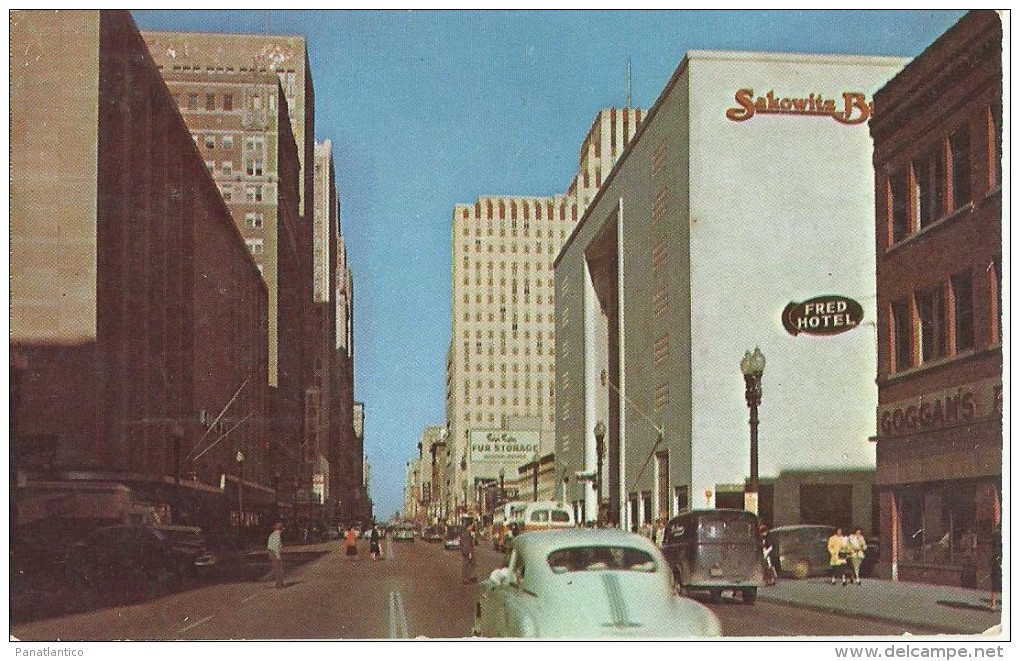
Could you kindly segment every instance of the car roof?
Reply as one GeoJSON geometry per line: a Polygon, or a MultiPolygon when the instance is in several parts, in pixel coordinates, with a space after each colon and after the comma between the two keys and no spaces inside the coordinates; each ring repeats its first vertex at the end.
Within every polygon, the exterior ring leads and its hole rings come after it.
{"type": "Polygon", "coordinates": [[[560,529],[526,532],[514,538],[514,547],[527,554],[546,554],[555,550],[568,547],[617,545],[652,550],[657,548],[651,541],[640,535],[613,528],[593,529],[573,528],[575,529],[560,529]]]}

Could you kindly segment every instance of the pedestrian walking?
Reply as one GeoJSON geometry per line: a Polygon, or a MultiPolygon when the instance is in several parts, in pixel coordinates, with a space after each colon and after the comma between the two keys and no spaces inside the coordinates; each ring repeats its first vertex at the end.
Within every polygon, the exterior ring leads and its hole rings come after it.
{"type": "Polygon", "coordinates": [[[759,524],[759,534],[762,548],[765,578],[766,585],[775,585],[778,578],[778,573],[776,565],[774,545],[767,538],[768,528],[763,524],[759,524]]]}
{"type": "Polygon", "coordinates": [[[352,560],[356,559],[357,553],[357,533],[352,525],[350,526],[345,535],[345,556],[352,560]]]}
{"type": "Polygon", "coordinates": [[[277,521],[274,525],[273,532],[269,535],[267,543],[267,550],[270,557],[273,575],[275,578],[275,588],[284,588],[283,574],[284,572],[282,553],[282,533],[284,526],[281,521],[277,521]]]}
{"type": "Polygon", "coordinates": [[[465,584],[476,582],[475,569],[474,542],[473,531],[473,524],[469,524],[462,530],[460,541],[460,551],[462,559],[462,583],[465,584]]]}
{"type": "Polygon", "coordinates": [[[380,537],[379,529],[374,525],[370,533],[370,554],[373,559],[377,560],[381,558],[380,537]]]}
{"type": "Polygon", "coordinates": [[[830,555],[831,584],[836,585],[837,577],[841,578],[843,587],[848,585],[848,574],[846,540],[841,528],[836,528],[833,534],[828,540],[827,545],[827,549],[830,555]]]}
{"type": "Polygon", "coordinates": [[[990,603],[992,611],[998,609],[998,599],[1002,589],[1002,548],[1001,523],[997,522],[993,530],[990,542],[990,603]]]}
{"type": "Polygon", "coordinates": [[[867,548],[866,540],[861,529],[858,526],[848,538],[846,542],[848,558],[852,571],[852,579],[855,584],[860,585],[861,583],[860,569],[864,559],[867,548]]]}

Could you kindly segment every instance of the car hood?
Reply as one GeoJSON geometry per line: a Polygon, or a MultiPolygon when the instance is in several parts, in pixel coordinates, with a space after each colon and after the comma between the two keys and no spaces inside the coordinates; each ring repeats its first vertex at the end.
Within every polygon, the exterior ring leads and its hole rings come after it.
{"type": "Polygon", "coordinates": [[[661,586],[661,576],[636,576],[608,571],[568,578],[538,598],[539,605],[534,624],[539,638],[624,638],[629,639],[714,637],[721,635],[719,621],[711,610],[696,601],[678,596],[669,588],[661,586]]]}

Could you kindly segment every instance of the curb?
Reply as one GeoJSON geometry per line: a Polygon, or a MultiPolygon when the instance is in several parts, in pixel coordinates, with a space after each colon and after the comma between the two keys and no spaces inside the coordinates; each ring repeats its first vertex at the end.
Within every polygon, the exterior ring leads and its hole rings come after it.
{"type": "Polygon", "coordinates": [[[952,625],[936,625],[931,622],[921,622],[891,615],[876,613],[860,614],[837,608],[806,603],[787,598],[769,596],[759,591],[757,600],[783,604],[806,610],[831,614],[835,614],[871,620],[888,624],[907,627],[921,626],[932,629],[942,629],[947,633],[974,636],[979,635],[984,631],[974,631],[970,629],[952,625]]]}

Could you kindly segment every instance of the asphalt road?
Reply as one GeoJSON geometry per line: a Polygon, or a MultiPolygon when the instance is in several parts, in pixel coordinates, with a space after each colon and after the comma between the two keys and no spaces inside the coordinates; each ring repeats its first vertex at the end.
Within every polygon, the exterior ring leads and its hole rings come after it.
{"type": "MultiPolygon", "coordinates": [[[[100,605],[92,604],[71,613],[12,619],[11,636],[24,641],[211,640],[322,640],[338,639],[463,638],[470,634],[477,585],[461,583],[459,551],[446,551],[440,543],[384,541],[384,559],[374,560],[368,556],[367,542],[361,542],[356,560],[346,558],[339,542],[285,548],[286,576],[284,589],[276,589],[267,574],[268,565],[249,566],[249,571],[217,581],[196,582],[158,594],[127,597],[100,605]]],[[[719,615],[726,636],[815,636],[830,637],[903,635],[904,627],[761,601],[750,607],[726,598],[720,604],[708,604],[719,615]]],[[[502,558],[483,541],[479,546],[478,573],[480,580],[501,564],[502,558]]],[[[910,631],[914,634],[938,633],[934,631],[910,631]]]]}

